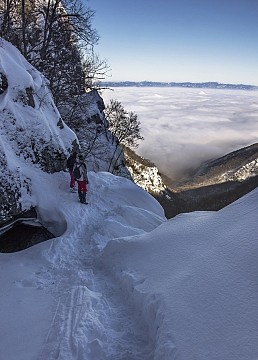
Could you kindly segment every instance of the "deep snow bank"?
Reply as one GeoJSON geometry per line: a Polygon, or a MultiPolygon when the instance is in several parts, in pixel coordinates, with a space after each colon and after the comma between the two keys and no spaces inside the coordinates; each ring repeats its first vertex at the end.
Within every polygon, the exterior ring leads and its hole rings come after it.
{"type": "Polygon", "coordinates": [[[180,215],[173,219],[165,222],[150,233],[124,239],[116,239],[109,242],[103,252],[101,261],[119,281],[138,309],[140,308],[147,322],[156,345],[155,359],[208,360],[253,360],[258,358],[258,287],[257,283],[258,275],[258,225],[257,221],[258,203],[258,188],[254,191],[218,212],[198,212],[180,215]]]}
{"type": "Polygon", "coordinates": [[[0,178],[0,185],[2,190],[0,196],[0,225],[21,212],[28,209],[29,203],[28,199],[31,193],[31,180],[24,165],[39,167],[44,171],[51,172],[63,170],[68,149],[72,149],[72,143],[77,141],[75,135],[63,122],[55,105],[46,80],[33,66],[29,64],[17,49],[9,43],[0,38],[0,163],[1,167],[0,178]]]}

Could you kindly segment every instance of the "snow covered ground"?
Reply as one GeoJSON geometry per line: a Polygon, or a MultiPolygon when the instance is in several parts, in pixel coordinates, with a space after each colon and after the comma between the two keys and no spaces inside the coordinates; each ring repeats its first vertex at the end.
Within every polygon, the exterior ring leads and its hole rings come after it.
{"type": "Polygon", "coordinates": [[[69,193],[69,173],[47,174],[31,167],[34,200],[37,204],[41,219],[58,237],[17,253],[0,255],[0,282],[1,286],[0,303],[0,359],[9,360],[139,360],[161,359],[168,360],[253,360],[258,358],[258,266],[257,262],[258,248],[257,229],[258,191],[256,190],[219,212],[199,212],[180,215],[170,220],[165,219],[162,208],[151,196],[128,180],[105,173],[89,173],[88,206],[78,203],[77,194],[69,193]]]}

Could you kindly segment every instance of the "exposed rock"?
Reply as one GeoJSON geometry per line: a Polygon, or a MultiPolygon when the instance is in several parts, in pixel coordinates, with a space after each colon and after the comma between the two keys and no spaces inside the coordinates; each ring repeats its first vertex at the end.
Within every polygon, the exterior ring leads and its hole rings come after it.
{"type": "Polygon", "coordinates": [[[166,185],[163,182],[162,178],[156,165],[148,160],[138,156],[135,152],[130,149],[125,149],[125,153],[126,165],[130,172],[132,178],[135,183],[145,190],[151,193],[157,194],[164,191],[166,189],[166,185]]]}

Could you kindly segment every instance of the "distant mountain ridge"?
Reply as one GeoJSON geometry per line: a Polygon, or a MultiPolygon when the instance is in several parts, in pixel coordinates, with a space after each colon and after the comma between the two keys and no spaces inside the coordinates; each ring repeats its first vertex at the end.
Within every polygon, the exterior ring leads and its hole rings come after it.
{"type": "Polygon", "coordinates": [[[252,190],[258,186],[258,143],[256,143],[232,152],[212,161],[207,162],[202,165],[192,174],[187,178],[183,179],[177,184],[168,187],[166,197],[160,195],[156,196],[164,208],[168,217],[174,217],[177,213],[203,210],[209,210],[216,211],[229,204],[252,190]]]}
{"type": "Polygon", "coordinates": [[[161,82],[143,81],[139,82],[127,81],[122,81],[118,82],[114,81],[108,81],[106,82],[101,82],[100,86],[103,87],[171,87],[194,88],[199,88],[222,89],[226,89],[249,90],[258,90],[258,86],[241,84],[227,84],[215,82],[203,82],[199,83],[185,82],[161,82]]]}

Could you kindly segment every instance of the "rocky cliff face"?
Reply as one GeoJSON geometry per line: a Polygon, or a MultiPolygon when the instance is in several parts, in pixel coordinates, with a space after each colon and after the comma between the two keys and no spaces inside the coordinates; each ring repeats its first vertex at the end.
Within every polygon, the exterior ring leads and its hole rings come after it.
{"type": "Polygon", "coordinates": [[[86,160],[88,170],[97,171],[109,171],[116,175],[125,177],[131,179],[130,173],[125,165],[124,151],[117,143],[116,139],[108,129],[109,124],[105,117],[104,111],[105,107],[103,100],[97,90],[92,90],[82,95],[77,96],[72,101],[70,100],[69,106],[63,106],[59,109],[63,119],[65,119],[66,124],[75,132],[78,137],[80,145],[80,151],[86,160]]]}
{"type": "Polygon", "coordinates": [[[30,209],[31,183],[30,176],[23,170],[35,166],[47,172],[53,172],[63,170],[68,152],[78,141],[75,135],[62,120],[60,115],[55,105],[46,80],[35,68],[28,63],[16,48],[9,43],[1,39],[0,44],[0,162],[1,169],[0,176],[1,193],[0,198],[0,226],[14,218],[18,215],[30,209]]]}
{"type": "Polygon", "coordinates": [[[165,191],[166,187],[163,181],[158,169],[155,164],[150,161],[139,156],[133,151],[129,149],[125,149],[125,155],[126,165],[129,171],[134,182],[139,186],[145,190],[152,194],[157,194],[165,191]]]}

